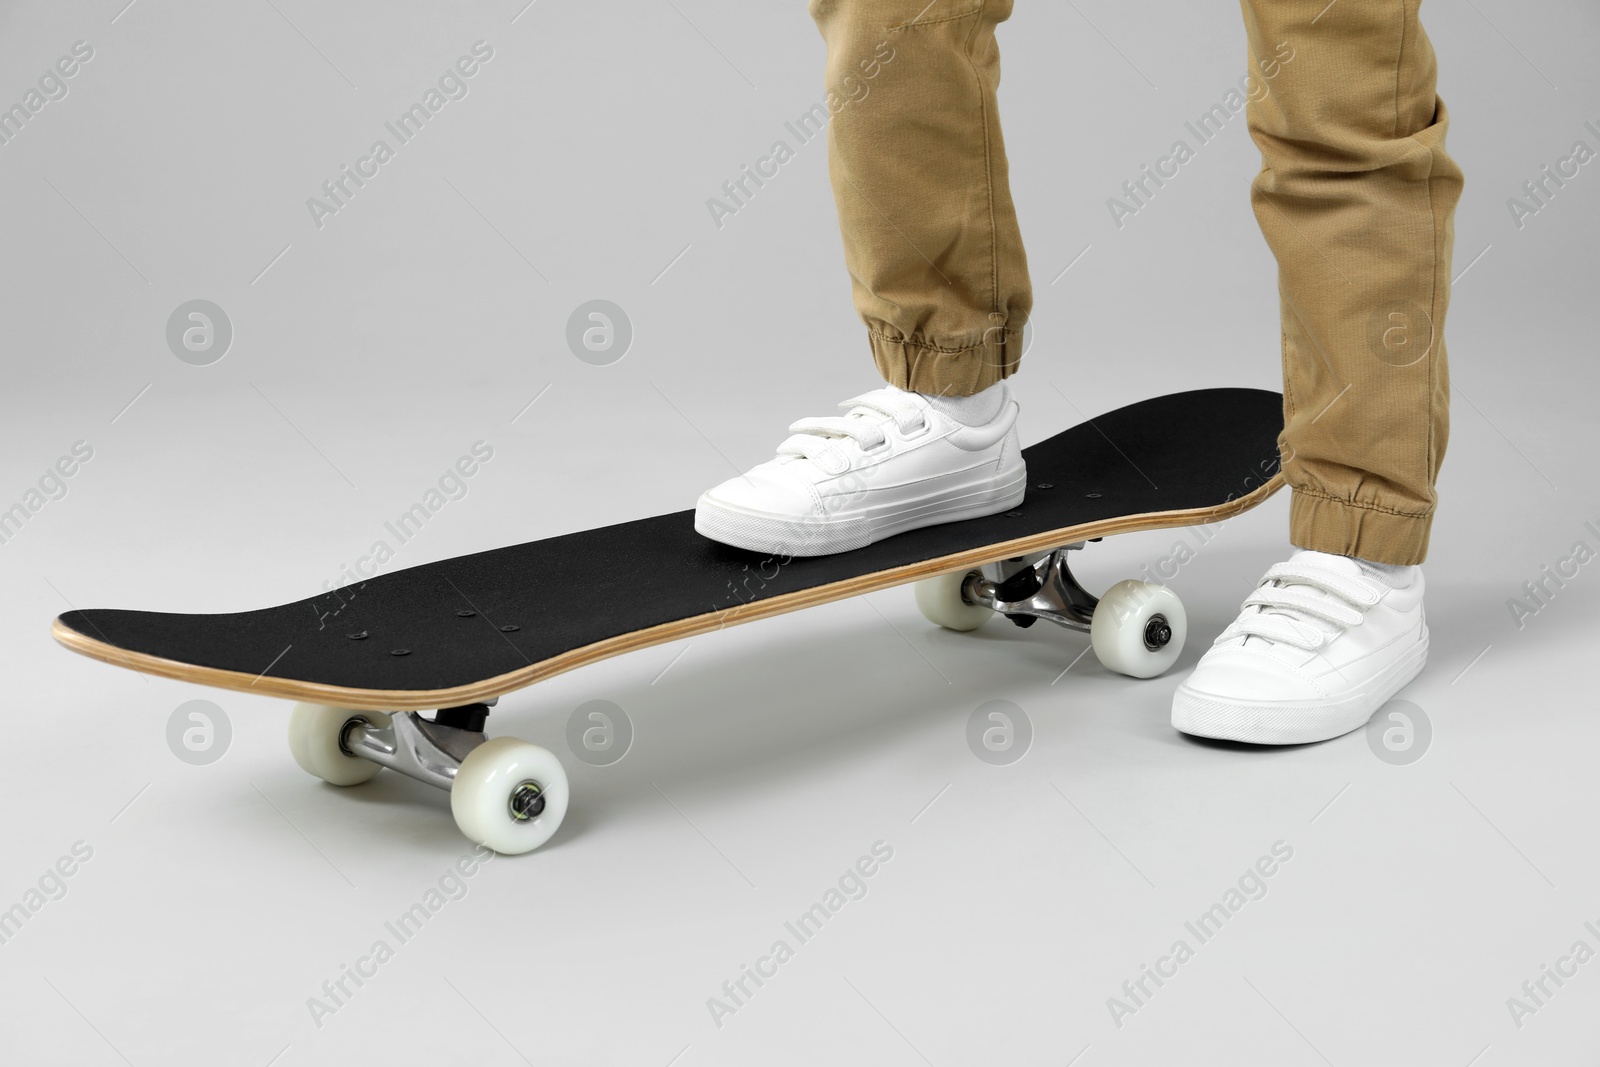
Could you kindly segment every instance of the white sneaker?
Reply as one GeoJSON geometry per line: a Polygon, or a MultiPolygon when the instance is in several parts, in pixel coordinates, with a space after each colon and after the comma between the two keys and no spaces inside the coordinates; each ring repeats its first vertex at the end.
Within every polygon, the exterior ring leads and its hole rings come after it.
{"type": "Polygon", "coordinates": [[[1225,629],[1174,695],[1172,725],[1187,734],[1261,744],[1291,744],[1327,740],[1361,727],[1379,708],[1421,671],[1427,655],[1428,635],[1422,605],[1424,586],[1420,568],[1392,568],[1410,581],[1399,588],[1351,558],[1300,549],[1288,561],[1270,568],[1234,623],[1225,629]]]}
{"type": "Polygon", "coordinates": [[[1016,506],[1024,497],[1026,474],[1016,429],[1018,409],[1002,382],[998,414],[984,425],[965,425],[918,394],[887,386],[840,403],[841,416],[802,419],[789,427],[791,435],[778,448],[776,457],[703,493],[696,505],[695,529],[708,538],[744,549],[793,556],[817,556],[861,548],[882,538],[925,526],[1000,513],[1016,506]]]}

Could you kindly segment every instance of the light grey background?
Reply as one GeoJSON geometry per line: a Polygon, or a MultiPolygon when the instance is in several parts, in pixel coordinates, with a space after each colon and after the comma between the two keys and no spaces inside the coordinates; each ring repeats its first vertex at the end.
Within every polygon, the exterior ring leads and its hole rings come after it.
{"type": "MultiPolygon", "coordinates": [[[[1596,1062],[1600,961],[1590,961],[1519,1028],[1506,1002],[1600,923],[1594,663],[1600,564],[1590,564],[1519,629],[1506,602],[1600,526],[1593,412],[1600,163],[1591,163],[1519,230],[1505,201],[1600,124],[1600,19],[1589,2],[1434,1],[1425,7],[1468,185],[1457,221],[1457,288],[1448,328],[1457,404],[1428,573],[1434,659],[1404,696],[1432,722],[1425,758],[1399,767],[1376,757],[1362,731],[1319,746],[1260,751],[1181,740],[1166,722],[1172,688],[1285,544],[1286,495],[1225,526],[1172,581],[1190,610],[1191,644],[1168,677],[1139,683],[1100,669],[1082,637],[1047,628],[938,632],[898,589],[611,660],[507,697],[489,724],[563,753],[575,794],[567,824],[541,852],[492,862],[320,1028],[306,1005],[466,852],[442,793],[388,774],[347,792],[313,782],[288,757],[283,702],[150,679],[73,657],[48,639],[48,620],[71,605],[232,611],[316,593],[480,439],[495,455],[390,568],[687,506],[705,486],[768,455],[787,423],[874,384],[851,306],[819,140],[718,230],[704,202],[821,97],[822,45],[799,1],[667,0],[426,3],[96,1],[0,8],[0,104],[11,104],[80,39],[95,55],[0,153],[5,215],[0,507],[15,503],[78,440],[94,455],[0,552],[0,620],[10,701],[0,802],[0,909],[14,904],[78,841],[93,855],[0,951],[0,1059],[9,1064],[633,1063],[638,1064],[1575,1064],[1596,1062]],[[319,230],[304,203],[480,39],[495,54],[430,124],[319,230]],[[706,1005],[879,840],[895,850],[867,887],[720,1028],[706,1005]],[[1294,856],[1138,1013],[1115,1025],[1107,1005],[1280,840],[1294,856]],[[635,734],[625,759],[593,767],[567,754],[567,716],[592,699],[624,708],[635,734]],[[624,307],[635,337],[619,363],[594,367],[567,350],[567,317],[592,298],[624,307]],[[167,317],[195,298],[223,307],[235,333],[224,359],[192,367],[167,349],[167,317]],[[233,737],[223,759],[195,766],[168,750],[168,717],[196,697],[224,708],[233,737]],[[981,762],[966,747],[968,716],[997,699],[1028,715],[1032,748],[1008,766],[981,762]]],[[[1243,38],[1234,4],[1025,3],[1002,31],[1004,124],[1038,295],[1034,346],[1016,383],[1028,441],[1154,392],[1227,384],[1278,386],[1275,271],[1247,203],[1257,158],[1240,116],[1120,231],[1104,203],[1243,73],[1243,38]]],[[[1082,554],[1084,580],[1100,588],[1172,553],[1177,531],[1115,539],[1082,554]]]]}

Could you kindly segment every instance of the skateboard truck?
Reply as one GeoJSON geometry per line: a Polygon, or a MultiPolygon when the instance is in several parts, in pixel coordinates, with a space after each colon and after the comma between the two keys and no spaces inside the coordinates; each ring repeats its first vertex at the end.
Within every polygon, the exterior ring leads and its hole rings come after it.
{"type": "MultiPolygon", "coordinates": [[[[450,792],[463,759],[486,741],[482,728],[497,697],[484,702],[439,710],[431,721],[414,711],[392,716],[387,724],[379,725],[357,716],[345,723],[339,747],[348,755],[359,757],[450,792]]],[[[529,778],[514,785],[507,799],[507,813],[514,822],[525,822],[542,814],[547,803],[542,783],[529,778]]]]}
{"type": "Polygon", "coordinates": [[[969,603],[989,608],[1008,617],[1017,625],[1025,628],[1041,618],[1080,632],[1089,633],[1099,599],[1082,587],[1070,570],[1068,552],[1084,548],[1084,542],[1077,542],[1048,552],[1006,560],[967,575],[962,588],[963,598],[969,603]]]}
{"type": "Polygon", "coordinates": [[[431,722],[416,711],[394,714],[382,726],[360,715],[345,722],[340,739],[340,749],[348,755],[359,757],[449,792],[461,763],[471,751],[486,741],[483,729],[489,708],[496,700],[440,710],[431,722]]]}
{"type": "Polygon", "coordinates": [[[544,843],[562,823],[569,796],[568,781],[558,759],[548,750],[512,737],[485,738],[484,727],[493,699],[439,709],[429,718],[417,711],[377,712],[306,703],[297,705],[290,718],[290,749],[303,769],[335,786],[358,785],[386,768],[447,791],[457,826],[471,839],[506,854],[524,853],[544,843]]]}
{"type": "Polygon", "coordinates": [[[1133,579],[1116,583],[1097,598],[1078,582],[1068,565],[1069,552],[1086,547],[1082,540],[1047,551],[1034,552],[916,582],[917,605],[928,620],[953,631],[973,630],[998,613],[1024,629],[1043,618],[1065,628],[1088,634],[1099,661],[1107,668],[1133,677],[1152,678],[1169,668],[1181,654],[1186,634],[1186,618],[1180,599],[1165,585],[1133,579]]]}

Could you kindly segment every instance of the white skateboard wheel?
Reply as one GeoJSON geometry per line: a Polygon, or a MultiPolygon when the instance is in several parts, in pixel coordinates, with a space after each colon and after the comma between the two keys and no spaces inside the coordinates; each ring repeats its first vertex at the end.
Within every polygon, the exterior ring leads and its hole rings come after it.
{"type": "Polygon", "coordinates": [[[1181,653],[1187,633],[1186,615],[1180,600],[1171,589],[1163,585],[1136,580],[1125,580],[1111,587],[1099,601],[1093,614],[1090,634],[1093,647],[1100,662],[1109,669],[1135,678],[1150,678],[1161,674],[1171,667],[1181,653]]]}
{"type": "Polygon", "coordinates": [[[569,782],[558,758],[547,749],[516,738],[500,737],[486,741],[468,754],[457,770],[450,792],[451,809],[459,829],[470,839],[509,856],[529,852],[545,843],[558,829],[568,808],[569,782]]]}
{"type": "Polygon", "coordinates": [[[989,607],[968,603],[963,596],[962,587],[969,575],[977,572],[968,570],[948,573],[913,583],[917,605],[927,620],[941,627],[963,632],[977,629],[995,613],[989,607]]]}
{"type": "Polygon", "coordinates": [[[380,764],[346,753],[340,745],[347,724],[354,720],[362,720],[376,727],[386,726],[389,720],[389,713],[361,711],[311,703],[299,703],[294,706],[289,723],[289,746],[296,762],[305,771],[333,785],[350,786],[368,781],[382,769],[380,764]]]}

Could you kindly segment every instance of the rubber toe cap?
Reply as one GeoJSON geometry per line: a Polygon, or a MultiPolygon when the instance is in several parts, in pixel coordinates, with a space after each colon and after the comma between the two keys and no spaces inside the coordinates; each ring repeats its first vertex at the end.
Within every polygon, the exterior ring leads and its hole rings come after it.
{"type": "Polygon", "coordinates": [[[721,508],[738,512],[780,519],[808,519],[822,515],[809,484],[773,460],[753,468],[745,474],[727,480],[706,491],[697,504],[697,513],[709,508],[721,508]]]}
{"type": "Polygon", "coordinates": [[[1182,690],[1211,699],[1249,703],[1281,703],[1320,699],[1324,695],[1302,673],[1266,652],[1253,649],[1246,645],[1215,648],[1208,652],[1181,686],[1182,690]]]}

